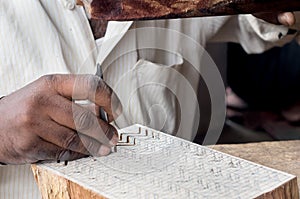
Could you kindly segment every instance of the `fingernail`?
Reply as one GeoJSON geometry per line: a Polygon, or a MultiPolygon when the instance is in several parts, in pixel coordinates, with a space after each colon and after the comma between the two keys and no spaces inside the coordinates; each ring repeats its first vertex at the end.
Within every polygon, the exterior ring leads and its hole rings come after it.
{"type": "Polygon", "coordinates": [[[109,154],[110,154],[111,150],[112,149],[104,145],[101,145],[99,151],[99,156],[105,156],[109,154]]]}
{"type": "Polygon", "coordinates": [[[119,139],[118,134],[114,134],[111,140],[110,139],[110,144],[114,146],[118,143],[119,139]]]}

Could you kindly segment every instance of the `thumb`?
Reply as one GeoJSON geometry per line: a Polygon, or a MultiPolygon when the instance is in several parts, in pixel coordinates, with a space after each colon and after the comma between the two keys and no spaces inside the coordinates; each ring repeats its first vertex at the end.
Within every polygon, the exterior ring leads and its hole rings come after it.
{"type": "Polygon", "coordinates": [[[286,13],[282,13],[278,14],[277,19],[278,17],[278,22],[283,25],[288,26],[293,26],[295,24],[296,20],[294,14],[291,12],[284,12],[286,13]]]}

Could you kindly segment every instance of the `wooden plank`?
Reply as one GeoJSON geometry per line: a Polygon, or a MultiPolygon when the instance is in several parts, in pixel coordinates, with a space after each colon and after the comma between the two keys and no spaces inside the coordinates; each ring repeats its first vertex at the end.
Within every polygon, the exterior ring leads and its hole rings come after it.
{"type": "Polygon", "coordinates": [[[284,198],[299,199],[297,181],[295,176],[279,171],[219,152],[142,126],[136,125],[118,131],[123,145],[117,147],[115,152],[106,157],[95,158],[91,157],[69,162],[67,166],[63,164],[54,163],[40,164],[33,166],[34,175],[44,198],[61,198],[65,199],[74,198],[192,198],[267,198],[280,199],[284,198]]]}
{"type": "Polygon", "coordinates": [[[83,186],[79,185],[68,179],[56,174],[52,172],[47,169],[34,165],[32,165],[32,168],[34,175],[35,178],[38,183],[39,189],[41,190],[41,194],[43,199],[69,199],[73,198],[84,199],[103,199],[106,198],[102,196],[98,194],[97,194],[83,186]]]}
{"type": "Polygon", "coordinates": [[[289,173],[294,175],[298,177],[298,186],[300,190],[300,139],[295,141],[286,141],[266,142],[245,144],[223,145],[219,145],[211,146],[213,149],[254,162],[269,167],[289,173]]]}
{"type": "MultiPolygon", "coordinates": [[[[92,18],[106,20],[124,20],[159,19],[172,18],[195,17],[210,16],[225,15],[242,14],[264,12],[270,12],[291,11],[300,10],[300,0],[94,0],[90,3],[85,3],[86,7],[92,18]]],[[[87,1],[83,0],[83,2],[91,2],[87,1]]]]}

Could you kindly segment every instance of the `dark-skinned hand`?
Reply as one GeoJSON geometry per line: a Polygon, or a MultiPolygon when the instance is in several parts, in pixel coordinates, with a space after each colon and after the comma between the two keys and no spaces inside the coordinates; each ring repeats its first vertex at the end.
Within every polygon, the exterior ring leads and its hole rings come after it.
{"type": "Polygon", "coordinates": [[[39,161],[58,160],[71,160],[83,157],[87,155],[101,156],[109,154],[112,146],[116,145],[118,138],[116,129],[106,122],[101,120],[97,115],[97,110],[101,107],[103,107],[111,121],[116,114],[112,111],[112,106],[117,107],[115,113],[121,112],[121,106],[117,98],[112,91],[99,77],[91,75],[48,75],[42,77],[30,84],[0,100],[0,162],[8,164],[15,164],[34,163],[39,161]],[[74,100],[89,100],[95,104],[93,108],[86,108],[74,103],[74,100]]]}

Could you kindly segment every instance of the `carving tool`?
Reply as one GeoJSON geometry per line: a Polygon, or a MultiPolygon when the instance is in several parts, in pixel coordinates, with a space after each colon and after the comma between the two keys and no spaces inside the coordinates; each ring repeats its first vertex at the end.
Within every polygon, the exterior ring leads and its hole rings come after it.
{"type": "MultiPolygon", "coordinates": [[[[101,120],[108,122],[108,118],[107,114],[102,107],[100,107],[99,114],[101,120]]],[[[96,75],[99,76],[103,81],[103,73],[101,64],[97,63],[97,71],[96,75]]]]}

